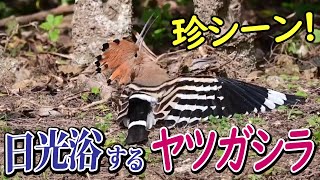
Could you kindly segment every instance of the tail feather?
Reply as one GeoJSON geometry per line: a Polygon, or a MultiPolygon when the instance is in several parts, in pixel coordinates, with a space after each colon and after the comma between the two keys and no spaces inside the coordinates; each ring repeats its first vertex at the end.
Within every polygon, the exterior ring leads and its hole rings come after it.
{"type": "Polygon", "coordinates": [[[305,103],[306,98],[294,95],[286,94],[285,94],[287,99],[286,101],[286,105],[292,105],[301,104],[305,103]]]}

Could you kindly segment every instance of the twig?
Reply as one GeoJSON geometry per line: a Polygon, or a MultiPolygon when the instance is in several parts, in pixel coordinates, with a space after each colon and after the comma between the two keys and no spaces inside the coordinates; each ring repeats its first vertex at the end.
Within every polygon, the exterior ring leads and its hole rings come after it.
{"type": "Polygon", "coordinates": [[[292,107],[288,114],[288,115],[287,119],[290,120],[292,113],[295,107],[297,107],[297,101],[292,107]]]}
{"type": "Polygon", "coordinates": [[[43,52],[40,54],[49,54],[61,57],[67,59],[73,60],[73,58],[74,60],[73,55],[69,54],[68,56],[68,54],[64,54],[53,52],[43,52]]]}
{"type": "Polygon", "coordinates": [[[89,92],[87,91],[83,91],[79,92],[70,96],[65,97],[63,101],[60,103],[63,104],[66,102],[70,101],[74,99],[77,99],[80,95],[82,93],[89,92]]]}
{"type": "Polygon", "coordinates": [[[46,11],[42,11],[34,14],[22,16],[16,17],[17,18],[10,16],[12,17],[5,18],[1,20],[0,21],[0,27],[2,27],[6,25],[7,23],[13,19],[14,19],[20,24],[27,24],[33,21],[40,21],[44,20],[47,16],[49,14],[57,15],[58,14],[65,14],[72,13],[73,11],[74,5],[63,5],[56,8],[46,11]]]}
{"type": "Polygon", "coordinates": [[[107,102],[109,100],[107,99],[103,99],[98,101],[92,102],[92,103],[80,108],[82,111],[85,111],[91,107],[99,105],[107,102]]]}
{"type": "Polygon", "coordinates": [[[230,63],[235,60],[238,54],[238,50],[235,55],[232,59],[228,57],[229,61],[226,62],[219,67],[219,69],[220,69],[225,66],[229,64],[230,63]]]}
{"type": "Polygon", "coordinates": [[[166,179],[163,175],[156,171],[154,171],[161,179],[166,180],[166,179]]]}
{"type": "MultiPolygon", "coordinates": [[[[10,41],[16,33],[11,33],[11,34],[8,38],[7,36],[6,42],[4,48],[4,52],[6,52],[10,41]]],[[[16,27],[14,31],[17,31],[18,29],[18,27],[16,27]]]]}
{"type": "Polygon", "coordinates": [[[88,179],[89,180],[91,180],[90,175],[87,171],[86,175],[88,179]]]}
{"type": "Polygon", "coordinates": [[[11,91],[9,90],[7,86],[4,86],[5,89],[8,96],[12,95],[11,94],[11,91]]]}
{"type": "Polygon", "coordinates": [[[156,58],[158,59],[155,60],[155,62],[159,62],[161,59],[170,55],[175,54],[186,51],[185,49],[180,49],[182,50],[179,50],[172,52],[162,54],[156,58]]]}

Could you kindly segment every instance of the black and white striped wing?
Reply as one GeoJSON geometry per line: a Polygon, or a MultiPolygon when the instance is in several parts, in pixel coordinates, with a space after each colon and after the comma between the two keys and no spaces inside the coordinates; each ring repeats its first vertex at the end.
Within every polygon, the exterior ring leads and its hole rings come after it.
{"type": "Polygon", "coordinates": [[[215,113],[218,114],[217,110],[215,106],[219,106],[220,102],[216,98],[217,93],[222,87],[218,79],[214,78],[180,78],[170,90],[163,94],[163,96],[160,100],[157,108],[155,112],[155,117],[157,121],[161,120],[165,120],[165,125],[169,127],[176,126],[174,125],[183,126],[189,124],[193,124],[198,122],[202,119],[207,120],[210,115],[215,113]]]}
{"type": "Polygon", "coordinates": [[[128,127],[129,123],[130,120],[128,116],[129,100],[129,94],[121,94],[118,104],[118,114],[117,121],[123,125],[127,127],[128,127]]]}
{"type": "Polygon", "coordinates": [[[210,115],[219,118],[223,116],[230,117],[236,114],[247,114],[251,112],[264,112],[275,108],[280,105],[290,104],[294,104],[302,100],[301,98],[295,96],[282,93],[244,82],[223,78],[199,77],[180,77],[164,83],[162,85],[155,87],[146,87],[135,85],[131,85],[130,87],[134,92],[143,93],[155,98],[157,102],[153,109],[154,120],[151,124],[163,120],[165,121],[165,125],[169,127],[178,126],[183,126],[189,124],[194,124],[202,120],[208,120],[210,115]]]}
{"type": "Polygon", "coordinates": [[[264,112],[274,108],[279,105],[283,105],[288,100],[287,95],[270,90],[264,88],[239,81],[222,78],[190,78],[179,81],[173,86],[172,90],[167,91],[160,100],[158,107],[155,112],[156,121],[165,120],[165,125],[170,127],[175,125],[182,126],[189,124],[194,124],[202,120],[208,120],[210,114],[220,119],[222,116],[229,117],[235,114],[247,114],[251,112],[264,112]]]}

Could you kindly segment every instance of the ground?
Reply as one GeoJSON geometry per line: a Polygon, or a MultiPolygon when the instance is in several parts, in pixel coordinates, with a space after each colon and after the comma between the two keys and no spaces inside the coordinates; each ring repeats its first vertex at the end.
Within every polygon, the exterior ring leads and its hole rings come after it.
{"type": "MultiPolygon", "coordinates": [[[[25,92],[17,95],[1,93],[1,107],[7,108],[1,117],[0,158],[0,166],[3,173],[4,153],[4,135],[6,132],[17,133],[22,133],[28,130],[34,131],[41,130],[45,131],[49,127],[56,127],[67,129],[70,127],[95,127],[105,131],[106,140],[105,147],[111,146],[115,143],[119,143],[123,144],[127,131],[114,122],[115,113],[112,104],[108,102],[104,104],[81,111],[80,108],[88,104],[85,97],[82,88],[74,88],[70,89],[63,89],[55,93],[46,90],[30,92],[25,92]],[[48,116],[40,114],[45,112],[44,107],[55,107],[48,116]],[[52,112],[63,112],[54,117],[52,117],[52,112]]],[[[55,174],[48,170],[37,176],[34,175],[26,176],[21,173],[16,174],[12,179],[209,179],[250,179],[254,180],[259,179],[320,179],[320,150],[317,148],[314,158],[308,167],[301,173],[294,176],[290,174],[289,170],[291,165],[298,159],[300,154],[283,154],[282,158],[269,170],[262,174],[258,175],[253,173],[252,167],[253,163],[261,158],[249,149],[249,156],[243,172],[239,175],[232,174],[229,169],[225,169],[222,173],[216,173],[214,166],[223,150],[216,151],[209,164],[198,174],[193,174],[190,169],[191,164],[201,154],[198,150],[193,153],[184,152],[180,157],[174,160],[175,172],[171,175],[165,175],[162,168],[162,162],[160,153],[149,153],[150,142],[158,140],[159,136],[159,129],[152,129],[149,136],[149,142],[143,147],[148,154],[146,171],[137,177],[129,174],[126,168],[122,168],[118,173],[111,174],[107,171],[108,165],[106,158],[102,161],[100,173],[92,175],[90,174],[55,174]]],[[[268,148],[269,152],[279,138],[287,139],[288,130],[309,127],[315,132],[319,132],[319,123],[320,101],[319,97],[320,89],[320,81],[316,79],[307,81],[296,77],[292,78],[283,77],[285,84],[277,88],[277,90],[289,93],[296,93],[299,89],[304,91],[307,99],[305,104],[292,107],[282,107],[271,112],[260,114],[251,114],[247,116],[239,116],[229,119],[215,120],[205,123],[201,123],[193,127],[171,129],[171,134],[191,132],[196,128],[201,128],[207,137],[209,130],[217,130],[220,136],[226,136],[232,125],[236,125],[242,128],[246,123],[250,122],[257,128],[261,128],[269,132],[272,137],[272,141],[268,148]],[[295,84],[294,88],[289,84],[295,84]]],[[[264,86],[266,86],[266,79],[262,77],[252,83],[264,86]]],[[[319,144],[319,135],[312,138],[319,144]]],[[[1,179],[6,179],[3,175],[1,179]]]]}

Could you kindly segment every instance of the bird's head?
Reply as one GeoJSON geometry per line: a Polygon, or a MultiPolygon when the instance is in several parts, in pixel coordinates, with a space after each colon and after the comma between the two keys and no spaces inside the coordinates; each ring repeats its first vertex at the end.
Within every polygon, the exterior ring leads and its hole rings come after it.
{"type": "Polygon", "coordinates": [[[108,80],[108,84],[116,80],[119,85],[125,85],[133,81],[135,77],[140,76],[142,72],[145,73],[145,71],[140,69],[144,69],[143,64],[148,64],[148,66],[156,66],[158,65],[154,62],[156,57],[146,46],[144,43],[144,38],[151,26],[155,20],[151,21],[152,17],[150,17],[148,21],[142,30],[140,34],[136,33],[137,41],[133,42],[126,39],[116,39],[111,42],[108,42],[102,45],[102,49],[103,53],[96,57],[96,61],[97,71],[99,73],[107,69],[111,69],[112,73],[108,80]]]}

